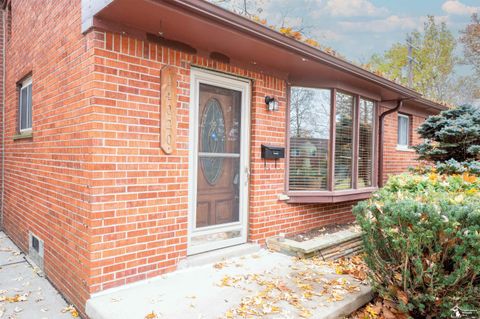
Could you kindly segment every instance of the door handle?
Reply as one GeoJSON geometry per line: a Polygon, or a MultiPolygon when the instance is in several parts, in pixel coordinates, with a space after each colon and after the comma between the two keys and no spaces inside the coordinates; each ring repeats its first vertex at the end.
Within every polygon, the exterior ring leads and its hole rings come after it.
{"type": "Polygon", "coordinates": [[[248,185],[250,176],[251,175],[250,170],[250,169],[247,165],[245,168],[245,172],[246,178],[245,185],[248,185]]]}

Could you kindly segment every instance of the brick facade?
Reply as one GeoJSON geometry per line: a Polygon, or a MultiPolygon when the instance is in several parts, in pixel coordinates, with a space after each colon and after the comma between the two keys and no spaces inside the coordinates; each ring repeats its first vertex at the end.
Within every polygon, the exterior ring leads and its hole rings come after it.
{"type": "MultiPolygon", "coordinates": [[[[5,159],[5,203],[3,227],[23,251],[28,251],[28,235],[31,231],[45,241],[45,273],[56,287],[81,310],[92,293],[159,275],[174,270],[187,251],[190,72],[192,65],[211,69],[252,79],[249,223],[249,241],[264,243],[266,238],[281,233],[291,234],[328,224],[352,221],[351,202],[332,204],[288,204],[277,197],[285,191],[285,160],[279,161],[276,168],[269,162],[266,169],[260,155],[260,144],[286,145],[286,80],[178,51],[136,38],[99,30],[80,34],[80,1],[56,0],[40,4],[32,1],[12,1],[13,22],[11,39],[7,44],[5,159]],[[178,76],[177,148],[173,155],[167,155],[160,149],[160,70],[167,65],[175,66],[178,76]],[[16,139],[18,111],[18,82],[30,73],[33,79],[33,138],[16,139]],[[280,112],[267,113],[264,98],[267,94],[277,97],[280,103],[280,112]]],[[[386,120],[386,137],[385,174],[397,173],[413,162],[414,153],[396,151],[396,116],[392,114],[386,120]]],[[[413,122],[416,127],[424,119],[414,116],[413,122]]]]}
{"type": "Polygon", "coordinates": [[[103,126],[98,133],[102,143],[92,148],[95,172],[92,183],[92,276],[91,292],[95,292],[174,270],[179,260],[186,257],[188,210],[188,140],[190,81],[189,75],[191,64],[252,79],[251,134],[251,179],[249,213],[249,241],[263,243],[266,238],[281,233],[293,233],[330,223],[352,220],[350,209],[352,203],[329,205],[290,205],[278,200],[277,195],[283,193],[285,188],[285,161],[280,161],[275,169],[272,162],[265,168],[259,152],[261,144],[286,145],[286,82],[281,79],[237,68],[211,60],[183,53],[155,44],[116,34],[97,32],[96,37],[106,39],[95,50],[95,68],[96,115],[103,126]],[[177,150],[173,155],[165,155],[159,146],[159,99],[160,69],[166,65],[174,65],[179,75],[178,131],[177,150]],[[276,96],[280,102],[280,112],[267,113],[264,100],[265,95],[276,96]]]}
{"type": "MultiPolygon", "coordinates": [[[[385,135],[384,137],[383,180],[386,181],[390,175],[393,175],[408,171],[408,167],[415,167],[418,163],[416,160],[418,156],[413,150],[401,150],[397,149],[398,112],[394,112],[394,113],[387,115],[385,119],[384,128],[385,135]]],[[[399,111],[402,114],[408,115],[410,119],[410,145],[417,145],[421,143],[421,139],[417,132],[417,128],[426,120],[426,115],[410,114],[408,112],[402,113],[402,110],[399,111]]]]}
{"type": "Polygon", "coordinates": [[[2,168],[3,150],[3,146],[2,148],[4,135],[3,122],[3,108],[4,104],[3,97],[4,97],[2,87],[3,89],[3,78],[4,70],[3,66],[4,46],[4,37],[5,33],[4,23],[4,19],[6,12],[0,10],[0,228],[2,221],[2,217],[1,213],[3,208],[3,172],[2,168]]]}
{"type": "Polygon", "coordinates": [[[24,0],[11,2],[13,15],[11,30],[12,37],[7,40],[6,67],[5,178],[5,197],[2,226],[11,238],[24,252],[28,252],[28,235],[30,231],[45,241],[45,273],[52,283],[74,304],[83,305],[89,296],[90,260],[90,220],[91,208],[89,187],[92,171],[89,166],[91,161],[91,148],[94,142],[93,129],[97,124],[91,120],[94,109],[91,102],[94,93],[90,84],[93,80],[93,34],[82,35],[80,31],[80,1],[35,1],[24,0]],[[13,140],[18,130],[18,82],[31,73],[33,80],[33,138],[13,140]]]}

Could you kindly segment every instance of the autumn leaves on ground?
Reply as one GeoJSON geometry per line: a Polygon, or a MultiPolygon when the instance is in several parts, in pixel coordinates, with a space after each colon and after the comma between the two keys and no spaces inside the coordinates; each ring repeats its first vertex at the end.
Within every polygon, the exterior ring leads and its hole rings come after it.
{"type": "Polygon", "coordinates": [[[292,315],[296,314],[301,318],[310,318],[315,311],[320,311],[325,304],[343,300],[351,293],[358,292],[366,277],[363,263],[359,257],[355,257],[349,260],[343,259],[333,262],[324,262],[321,258],[303,259],[298,259],[291,268],[291,277],[287,278],[278,277],[273,273],[256,274],[234,277],[225,276],[219,284],[220,286],[233,287],[246,290],[245,283],[254,283],[262,288],[256,294],[244,297],[239,305],[231,309],[225,314],[226,318],[260,318],[285,312],[285,304],[292,306],[292,315]],[[333,269],[337,275],[348,274],[354,276],[355,280],[349,280],[344,277],[327,275],[333,269]],[[314,308],[310,302],[315,298],[317,299],[314,308]]]}

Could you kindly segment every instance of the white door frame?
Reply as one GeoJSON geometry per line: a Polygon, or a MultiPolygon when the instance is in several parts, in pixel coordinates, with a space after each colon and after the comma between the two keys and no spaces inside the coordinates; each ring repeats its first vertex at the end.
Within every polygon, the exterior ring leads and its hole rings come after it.
{"type": "Polygon", "coordinates": [[[251,84],[249,80],[208,70],[192,67],[190,75],[190,110],[189,115],[190,119],[189,128],[189,181],[188,204],[188,229],[187,254],[190,255],[244,243],[247,241],[248,229],[248,222],[250,159],[250,122],[251,84]],[[207,84],[228,89],[236,90],[241,92],[240,168],[239,169],[240,178],[239,191],[239,222],[196,228],[197,181],[198,163],[198,134],[199,112],[199,87],[200,83],[207,84]],[[234,231],[241,230],[241,236],[233,238],[206,244],[192,246],[191,236],[206,235],[222,231],[234,231]]]}

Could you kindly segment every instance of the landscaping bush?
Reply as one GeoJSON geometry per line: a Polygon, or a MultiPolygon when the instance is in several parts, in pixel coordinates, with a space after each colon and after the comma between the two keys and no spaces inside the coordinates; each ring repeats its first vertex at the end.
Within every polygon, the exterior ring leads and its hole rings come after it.
{"type": "Polygon", "coordinates": [[[402,175],[391,177],[385,187],[374,194],[371,199],[361,202],[354,208],[354,212],[363,232],[363,240],[366,254],[365,260],[370,270],[369,275],[374,287],[381,297],[398,303],[399,308],[416,318],[432,317],[451,318],[453,306],[466,310],[480,311],[480,181],[476,176],[466,173],[459,175],[440,175],[432,173],[421,175],[402,175]]]}
{"type": "Polygon", "coordinates": [[[459,162],[453,159],[451,159],[444,162],[437,162],[436,165],[431,165],[423,163],[425,165],[420,165],[415,167],[411,167],[410,171],[417,174],[437,173],[442,174],[460,174],[467,173],[473,175],[480,176],[480,161],[469,161],[459,162]]]}

